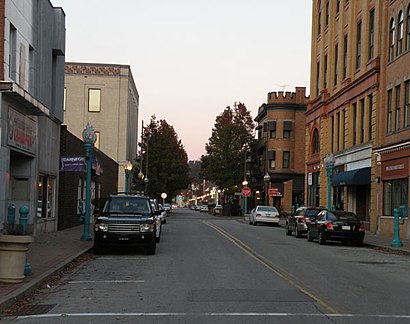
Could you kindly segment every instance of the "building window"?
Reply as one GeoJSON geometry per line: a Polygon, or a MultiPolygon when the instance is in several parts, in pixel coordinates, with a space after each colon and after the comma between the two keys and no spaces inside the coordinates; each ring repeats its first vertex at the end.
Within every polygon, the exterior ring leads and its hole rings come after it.
{"type": "Polygon", "coordinates": [[[371,93],[368,97],[369,116],[368,123],[368,136],[369,140],[372,140],[372,122],[373,112],[372,114],[373,108],[373,96],[371,93]]]}
{"type": "Polygon", "coordinates": [[[387,122],[386,120],[387,128],[387,133],[391,133],[392,131],[392,90],[390,89],[387,94],[387,122]]]}
{"type": "Polygon", "coordinates": [[[345,134],[346,136],[345,127],[345,118],[346,114],[345,109],[342,110],[341,119],[341,148],[342,150],[345,149],[345,134]]]}
{"type": "Polygon", "coordinates": [[[356,47],[356,69],[359,69],[361,65],[361,36],[362,22],[360,21],[357,25],[357,30],[356,47]]]}
{"type": "Polygon", "coordinates": [[[401,180],[383,181],[383,209],[384,215],[389,216],[393,216],[395,208],[399,209],[401,205],[408,206],[408,179],[399,179],[401,180]]]}
{"type": "Polygon", "coordinates": [[[93,112],[100,112],[101,110],[101,89],[89,89],[88,92],[89,97],[88,98],[88,111],[93,112]]]}
{"type": "Polygon", "coordinates": [[[290,168],[290,151],[283,151],[283,168],[290,168]]]}
{"type": "Polygon", "coordinates": [[[405,127],[406,127],[410,126],[410,80],[409,80],[405,82],[405,95],[404,110],[404,117],[405,127]]]}
{"type": "Polygon", "coordinates": [[[339,14],[340,10],[340,0],[337,0],[336,3],[336,14],[339,14]]]}
{"type": "Polygon", "coordinates": [[[329,4],[329,0],[327,0],[326,3],[326,19],[325,17],[326,27],[327,27],[329,23],[329,10],[330,6],[329,4]]]}
{"type": "Polygon", "coordinates": [[[363,143],[364,141],[365,115],[365,101],[366,100],[362,99],[359,101],[360,117],[360,121],[359,119],[360,125],[360,143],[363,143]]]}
{"type": "Polygon", "coordinates": [[[397,46],[397,55],[401,55],[402,53],[403,40],[404,32],[404,15],[402,11],[399,12],[398,24],[397,37],[398,37],[397,46]]]}
{"type": "Polygon", "coordinates": [[[67,89],[68,88],[64,87],[63,100],[63,110],[66,111],[66,107],[67,93],[67,89]]]}
{"type": "Polygon", "coordinates": [[[317,64],[316,79],[316,96],[320,95],[319,94],[320,86],[320,63],[318,60],[317,64]]]}
{"type": "Polygon", "coordinates": [[[16,72],[17,64],[17,31],[15,27],[11,24],[10,23],[9,42],[9,76],[13,81],[17,81],[17,70],[16,72]]]}
{"type": "Polygon", "coordinates": [[[389,35],[389,61],[392,61],[394,57],[394,53],[395,37],[395,22],[393,17],[390,22],[389,35]]]}
{"type": "Polygon", "coordinates": [[[410,50],[410,3],[407,10],[406,27],[406,49],[409,50],[410,50]]]}
{"type": "Polygon", "coordinates": [[[269,138],[271,139],[275,139],[276,137],[276,121],[271,121],[267,123],[267,125],[269,133],[269,138]]]}
{"type": "Polygon", "coordinates": [[[100,133],[99,131],[95,131],[96,136],[96,140],[94,144],[94,147],[98,149],[100,149],[100,133]]]}
{"type": "Polygon", "coordinates": [[[313,132],[312,149],[312,154],[315,154],[320,152],[320,143],[319,134],[317,129],[316,128],[313,132]]]}
{"type": "Polygon", "coordinates": [[[335,124],[334,126],[335,120],[334,115],[332,115],[331,118],[331,149],[332,153],[334,150],[335,134],[335,124]]]}
{"type": "Polygon", "coordinates": [[[308,176],[308,205],[311,206],[318,207],[320,202],[320,184],[319,179],[320,173],[318,172],[314,172],[316,173],[309,173],[308,176]]]}
{"type": "Polygon", "coordinates": [[[338,78],[338,63],[339,65],[338,58],[338,44],[335,45],[335,49],[334,58],[335,56],[334,65],[334,86],[337,86],[338,78]]]}
{"type": "Polygon", "coordinates": [[[324,60],[324,88],[327,88],[327,77],[328,65],[327,67],[328,63],[328,57],[329,56],[325,55],[324,60]]]}
{"type": "Polygon", "coordinates": [[[291,132],[293,128],[293,124],[292,121],[284,121],[284,125],[283,136],[284,139],[290,139],[291,137],[291,132]]]}
{"type": "Polygon", "coordinates": [[[401,85],[397,85],[395,89],[395,96],[396,94],[395,101],[395,129],[396,131],[400,129],[400,105],[401,89],[401,85]]]}
{"type": "Polygon", "coordinates": [[[339,142],[340,140],[340,112],[339,112],[335,115],[337,116],[336,121],[336,151],[338,151],[340,146],[339,142]]]}
{"type": "Polygon", "coordinates": [[[37,217],[46,218],[50,218],[54,216],[54,207],[55,187],[56,179],[52,177],[45,175],[39,175],[38,186],[37,211],[37,217]]]}
{"type": "Polygon", "coordinates": [[[353,141],[353,145],[356,145],[357,143],[357,105],[358,104],[354,103],[352,109],[352,127],[353,141]]]}
{"type": "Polygon", "coordinates": [[[347,69],[348,51],[348,36],[346,35],[344,36],[343,49],[343,79],[346,79],[347,75],[347,69]]]}
{"type": "Polygon", "coordinates": [[[317,20],[318,25],[317,34],[320,35],[321,31],[321,13],[322,15],[321,10],[321,0],[319,0],[318,3],[318,22],[317,20]]]}
{"type": "Polygon", "coordinates": [[[374,25],[375,14],[375,10],[374,9],[370,12],[369,23],[369,37],[368,42],[369,40],[368,49],[368,60],[369,60],[373,59],[374,55],[374,40],[375,36],[374,25]]]}
{"type": "Polygon", "coordinates": [[[267,151],[267,159],[269,162],[269,168],[274,169],[276,166],[276,151],[267,151]]]}

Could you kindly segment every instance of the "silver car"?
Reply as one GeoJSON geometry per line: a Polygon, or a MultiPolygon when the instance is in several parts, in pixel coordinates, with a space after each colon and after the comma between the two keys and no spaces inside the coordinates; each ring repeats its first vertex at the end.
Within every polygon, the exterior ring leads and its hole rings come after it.
{"type": "Polygon", "coordinates": [[[279,225],[280,217],[279,213],[276,207],[259,205],[251,211],[250,216],[250,220],[249,224],[252,225],[252,224],[256,226],[259,223],[269,223],[273,224],[277,226],[279,225]]]}

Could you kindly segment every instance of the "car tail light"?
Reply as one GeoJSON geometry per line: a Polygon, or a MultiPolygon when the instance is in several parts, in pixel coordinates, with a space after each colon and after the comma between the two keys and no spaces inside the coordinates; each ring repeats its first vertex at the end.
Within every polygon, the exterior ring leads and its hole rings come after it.
{"type": "Polygon", "coordinates": [[[257,212],[256,217],[262,216],[262,214],[258,213],[257,212]]]}
{"type": "Polygon", "coordinates": [[[303,216],[299,219],[299,223],[300,222],[306,223],[306,218],[307,217],[303,216]]]}
{"type": "Polygon", "coordinates": [[[365,229],[364,224],[360,224],[359,229],[359,231],[365,231],[365,229]]]}
{"type": "Polygon", "coordinates": [[[329,222],[330,223],[326,223],[326,229],[331,230],[335,229],[334,228],[333,223],[329,222]]]}

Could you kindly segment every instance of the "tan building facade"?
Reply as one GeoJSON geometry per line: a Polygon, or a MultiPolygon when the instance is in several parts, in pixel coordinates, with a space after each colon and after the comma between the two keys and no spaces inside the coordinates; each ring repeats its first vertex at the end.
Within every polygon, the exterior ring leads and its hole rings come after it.
{"type": "Polygon", "coordinates": [[[306,135],[307,139],[306,160],[306,205],[322,206],[355,212],[365,223],[368,230],[377,231],[376,205],[377,204],[376,163],[373,151],[378,145],[378,125],[380,98],[380,64],[382,37],[382,22],[384,2],[379,0],[360,1],[313,0],[312,12],[311,82],[310,101],[306,114],[306,135]],[[324,159],[330,153],[333,158],[333,166],[331,172],[331,186],[329,186],[324,159]],[[327,196],[331,189],[330,202],[327,196]]]}
{"type": "Polygon", "coordinates": [[[80,138],[87,123],[92,125],[97,135],[95,146],[119,164],[118,176],[118,191],[125,191],[125,172],[123,167],[128,161],[133,162],[136,156],[138,136],[139,95],[131,71],[130,66],[126,65],[83,63],[72,63],[68,62],[65,66],[65,87],[64,120],[68,130],[80,138]]]}
{"type": "Polygon", "coordinates": [[[303,205],[304,196],[304,173],[305,165],[304,161],[305,141],[305,118],[306,106],[310,97],[306,97],[306,87],[296,87],[296,92],[276,92],[268,93],[267,103],[262,105],[259,109],[255,120],[258,124],[257,128],[259,165],[262,176],[268,174],[269,176],[265,184],[262,197],[264,197],[263,203],[275,206],[286,212],[291,212],[292,206],[303,205]]]}

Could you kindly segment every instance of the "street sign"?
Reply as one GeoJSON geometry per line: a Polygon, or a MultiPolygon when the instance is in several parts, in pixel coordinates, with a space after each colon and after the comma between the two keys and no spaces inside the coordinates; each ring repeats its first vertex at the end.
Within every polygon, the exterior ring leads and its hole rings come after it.
{"type": "Polygon", "coordinates": [[[244,187],[242,190],[242,194],[244,197],[248,197],[251,196],[251,189],[247,187],[244,187]]]}

